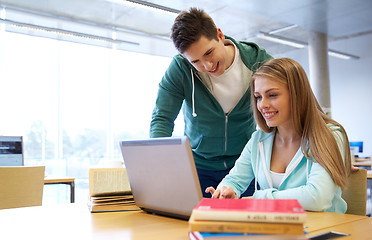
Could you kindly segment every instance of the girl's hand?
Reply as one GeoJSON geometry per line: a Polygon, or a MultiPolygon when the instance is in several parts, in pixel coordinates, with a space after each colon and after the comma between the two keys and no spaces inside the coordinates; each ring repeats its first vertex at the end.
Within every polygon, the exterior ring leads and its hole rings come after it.
{"type": "Polygon", "coordinates": [[[218,198],[222,199],[227,198],[236,198],[236,196],[234,190],[230,187],[228,187],[228,188],[224,186],[220,189],[216,190],[212,187],[208,187],[205,191],[207,193],[211,193],[212,195],[211,199],[212,198],[218,198]]]}

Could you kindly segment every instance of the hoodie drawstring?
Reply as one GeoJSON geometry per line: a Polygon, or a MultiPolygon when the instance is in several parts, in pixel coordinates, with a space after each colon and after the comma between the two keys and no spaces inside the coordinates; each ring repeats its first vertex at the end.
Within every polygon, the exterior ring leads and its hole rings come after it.
{"type": "Polygon", "coordinates": [[[257,188],[258,182],[257,178],[258,174],[258,169],[259,155],[259,148],[257,148],[257,152],[256,167],[256,171],[255,175],[256,173],[255,182],[255,193],[258,189],[258,186],[257,188]]]}
{"type": "Polygon", "coordinates": [[[306,179],[308,182],[309,176],[308,169],[309,165],[309,161],[307,158],[306,162],[307,160],[306,169],[306,179]]]}
{"type": "Polygon", "coordinates": [[[195,92],[195,88],[194,77],[192,69],[190,69],[191,73],[192,83],[192,108],[193,112],[192,115],[194,118],[198,116],[197,115],[195,111],[195,98],[194,100],[195,92]]]}

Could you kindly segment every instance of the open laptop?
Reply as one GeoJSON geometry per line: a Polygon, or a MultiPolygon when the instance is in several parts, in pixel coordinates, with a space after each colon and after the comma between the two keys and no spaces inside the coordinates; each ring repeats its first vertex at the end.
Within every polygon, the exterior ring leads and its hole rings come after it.
{"type": "Polygon", "coordinates": [[[23,149],[23,137],[21,136],[0,136],[0,166],[23,166],[24,164],[23,149]]]}
{"type": "Polygon", "coordinates": [[[202,194],[189,141],[186,137],[171,137],[169,138],[157,138],[142,140],[128,140],[120,142],[123,158],[132,192],[136,205],[147,212],[184,219],[188,219],[190,217],[192,210],[202,198],[202,194]]]}

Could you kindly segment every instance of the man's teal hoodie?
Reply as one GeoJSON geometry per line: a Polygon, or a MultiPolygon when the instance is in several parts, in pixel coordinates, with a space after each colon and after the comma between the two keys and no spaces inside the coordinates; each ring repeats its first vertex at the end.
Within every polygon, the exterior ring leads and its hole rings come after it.
{"type": "MultiPolygon", "coordinates": [[[[251,108],[250,100],[250,87],[245,93],[233,110],[229,113],[225,114],[219,103],[208,88],[208,76],[204,73],[200,73],[191,65],[187,59],[178,53],[173,59],[163,77],[160,83],[155,107],[153,111],[150,132],[150,137],[168,137],[172,135],[175,120],[182,106],[185,124],[184,134],[188,137],[194,156],[196,167],[200,169],[211,170],[216,171],[228,169],[234,166],[235,161],[239,156],[244,147],[250,138],[252,133],[256,130],[256,126],[251,108]]],[[[240,52],[241,58],[248,70],[245,76],[249,82],[253,73],[261,65],[268,60],[272,58],[265,50],[253,43],[247,42],[238,42],[231,38],[225,37],[233,42],[240,52]]]]}

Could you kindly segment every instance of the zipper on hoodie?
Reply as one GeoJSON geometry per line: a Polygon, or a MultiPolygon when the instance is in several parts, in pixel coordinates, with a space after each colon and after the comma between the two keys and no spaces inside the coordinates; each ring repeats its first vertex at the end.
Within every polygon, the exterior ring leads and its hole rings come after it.
{"type": "MultiPolygon", "coordinates": [[[[226,114],[225,115],[225,137],[224,150],[225,155],[227,151],[227,129],[228,119],[228,115],[230,113],[228,113],[226,114]]],[[[225,169],[227,169],[227,165],[225,161],[224,160],[224,165],[225,169]]]]}
{"type": "MultiPolygon", "coordinates": [[[[226,154],[227,150],[227,130],[228,120],[228,116],[230,112],[225,114],[225,132],[224,149],[224,154],[226,154]]],[[[198,75],[200,74],[195,73],[195,75],[200,81],[201,82],[202,82],[204,86],[208,89],[206,85],[203,82],[200,76],[198,75]]],[[[227,169],[227,165],[225,161],[223,162],[226,169],[227,169]]],[[[191,70],[191,74],[193,74],[192,68],[191,70]]],[[[222,107],[221,108],[222,110],[222,107]]]]}
{"type": "Polygon", "coordinates": [[[228,112],[226,115],[225,113],[225,149],[224,153],[228,152],[227,151],[227,132],[228,118],[228,114],[229,116],[228,112]]]}

